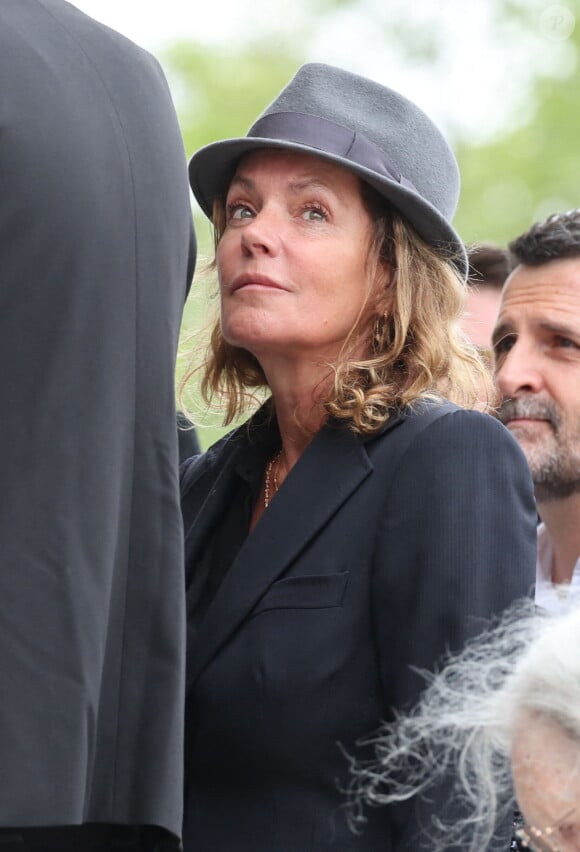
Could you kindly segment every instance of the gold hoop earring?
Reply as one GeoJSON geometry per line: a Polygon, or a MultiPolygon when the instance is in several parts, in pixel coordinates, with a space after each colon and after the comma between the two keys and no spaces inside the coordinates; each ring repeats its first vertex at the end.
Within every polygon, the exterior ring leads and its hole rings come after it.
{"type": "Polygon", "coordinates": [[[388,318],[388,313],[385,313],[376,317],[374,325],[373,334],[373,343],[378,344],[382,341],[384,334],[385,328],[388,318]]]}

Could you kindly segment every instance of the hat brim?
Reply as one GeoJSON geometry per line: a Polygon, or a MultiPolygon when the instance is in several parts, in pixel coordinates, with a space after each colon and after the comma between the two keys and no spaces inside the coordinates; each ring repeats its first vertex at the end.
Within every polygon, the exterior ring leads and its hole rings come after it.
{"type": "Polygon", "coordinates": [[[194,154],[189,163],[189,174],[192,191],[205,215],[211,220],[214,198],[225,196],[240,159],[245,155],[261,149],[278,149],[306,153],[336,164],[357,175],[376,190],[384,198],[411,224],[422,239],[452,261],[465,280],[467,276],[468,264],[465,247],[458,235],[436,208],[410,188],[402,185],[395,180],[378,175],[369,169],[344,158],[304,144],[260,137],[242,137],[209,144],[194,154]]]}

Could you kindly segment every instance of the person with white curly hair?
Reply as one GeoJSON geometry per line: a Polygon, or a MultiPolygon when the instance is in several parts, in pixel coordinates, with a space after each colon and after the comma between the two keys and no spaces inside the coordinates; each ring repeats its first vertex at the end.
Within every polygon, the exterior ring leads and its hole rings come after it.
{"type": "Polygon", "coordinates": [[[443,774],[455,771],[456,783],[452,801],[469,805],[462,818],[452,822],[432,821],[433,852],[458,844],[467,852],[480,852],[491,847],[497,827],[512,812],[516,800],[524,820],[517,830],[513,847],[540,852],[574,852],[580,849],[580,607],[576,605],[566,615],[556,616],[535,610],[527,600],[513,607],[495,627],[468,645],[461,654],[448,658],[440,673],[429,676],[429,685],[418,704],[408,713],[400,714],[372,739],[377,759],[363,765],[353,760],[350,791],[351,821],[355,830],[365,824],[367,806],[391,805],[418,796],[427,797],[443,774]]]}

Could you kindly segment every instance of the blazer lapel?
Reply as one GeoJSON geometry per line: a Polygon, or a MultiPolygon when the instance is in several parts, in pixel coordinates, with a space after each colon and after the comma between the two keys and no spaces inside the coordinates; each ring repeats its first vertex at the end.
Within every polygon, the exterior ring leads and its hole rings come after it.
{"type": "MultiPolygon", "coordinates": [[[[347,429],[325,427],[315,437],[286,479],[282,487],[240,550],[207,612],[197,635],[190,644],[188,666],[188,688],[192,686],[206,666],[250,612],[267,589],[287,568],[292,561],[371,472],[372,467],[362,441],[347,429]]],[[[204,518],[202,526],[206,529],[215,513],[210,511],[210,520],[204,518]]],[[[222,499],[223,499],[223,488],[218,486],[222,499]]]]}

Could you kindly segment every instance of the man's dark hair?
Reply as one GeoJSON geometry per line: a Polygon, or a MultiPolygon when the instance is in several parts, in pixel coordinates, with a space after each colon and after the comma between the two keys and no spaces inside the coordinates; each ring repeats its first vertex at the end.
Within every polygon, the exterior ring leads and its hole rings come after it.
{"type": "Polygon", "coordinates": [[[574,209],[566,212],[554,214],[543,222],[534,224],[531,228],[509,244],[510,260],[512,269],[519,264],[531,266],[539,266],[551,261],[575,257],[580,257],[580,209],[574,209]]]}
{"type": "Polygon", "coordinates": [[[477,288],[486,287],[501,289],[510,271],[508,254],[506,250],[501,247],[491,243],[474,244],[468,248],[469,269],[468,276],[468,286],[477,288]]]}

